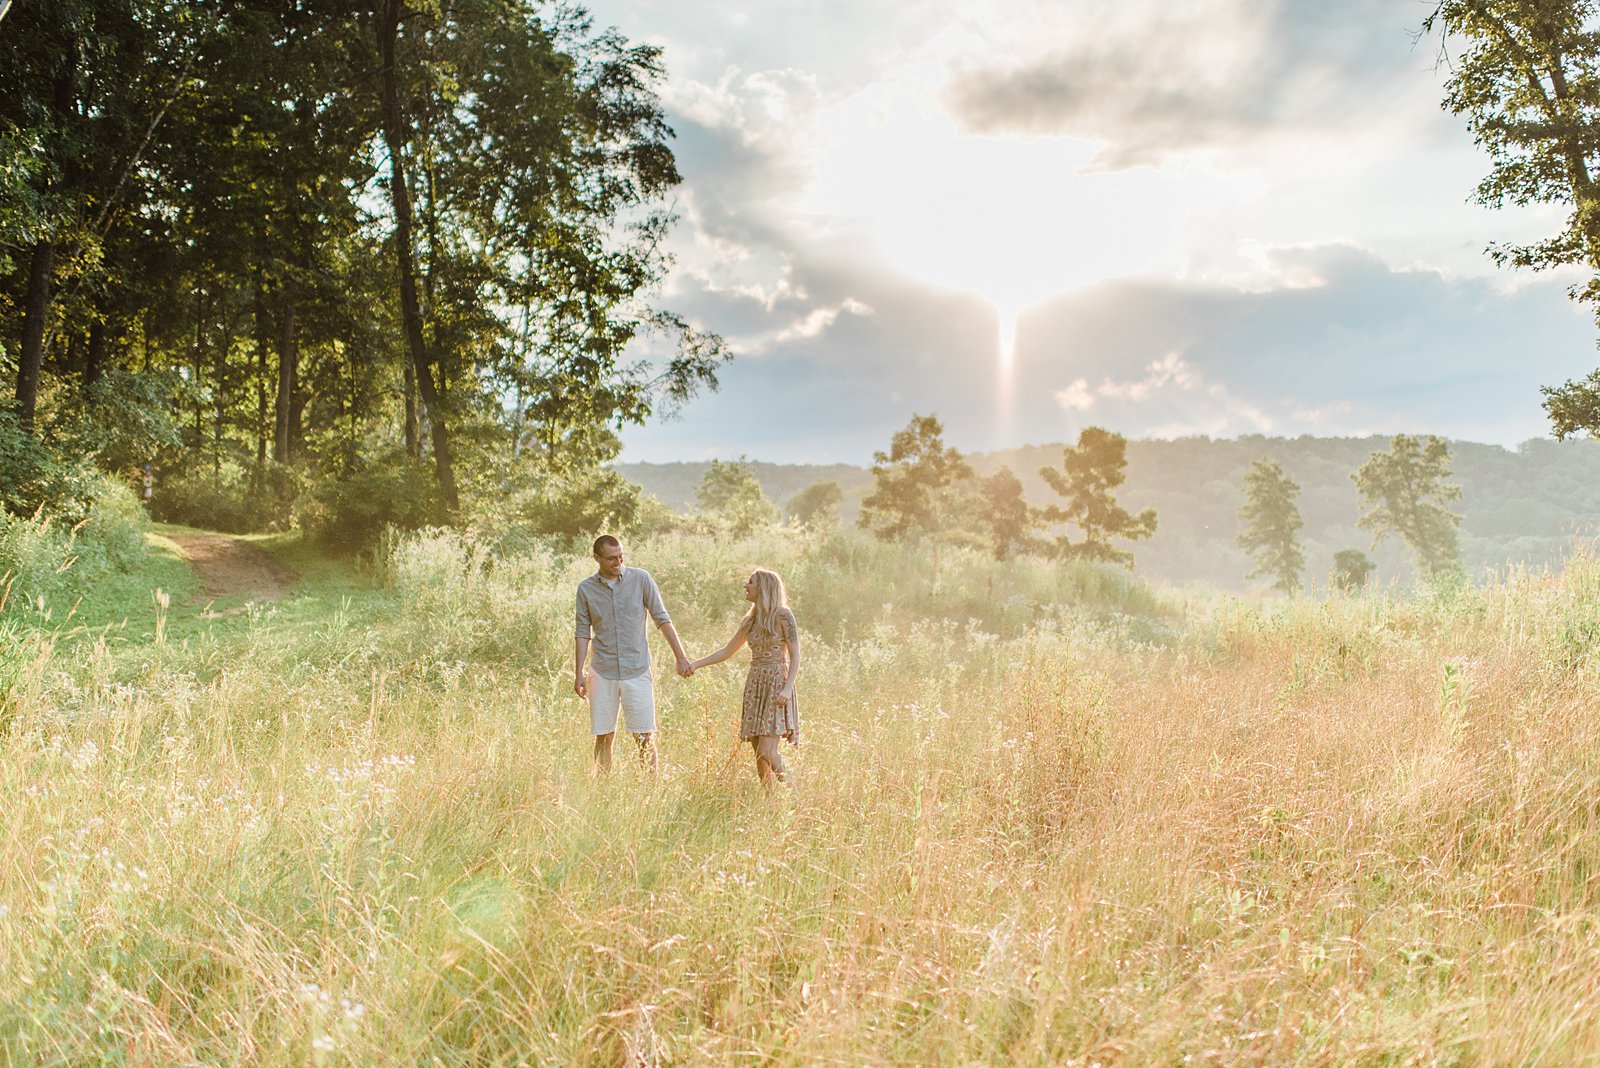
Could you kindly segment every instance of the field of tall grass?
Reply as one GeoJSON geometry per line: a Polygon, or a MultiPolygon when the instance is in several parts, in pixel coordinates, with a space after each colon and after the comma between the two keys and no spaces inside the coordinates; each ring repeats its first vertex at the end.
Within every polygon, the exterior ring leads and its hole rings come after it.
{"type": "Polygon", "coordinates": [[[654,572],[691,653],[714,650],[733,630],[751,564],[783,572],[804,634],[803,733],[792,786],[764,795],[737,740],[740,660],[680,681],[658,642],[661,774],[622,758],[610,778],[592,772],[586,712],[570,691],[572,589],[593,564],[549,549],[496,558],[460,534],[421,535],[396,544],[370,589],[309,585],[298,598],[205,623],[180,603],[118,626],[0,633],[0,1061],[22,1065],[1010,1064],[1600,1064],[1600,562],[1579,552],[1560,574],[1511,574],[1483,588],[1254,602],[1150,592],[1120,572],[880,545],[852,534],[786,533],[737,542],[671,536],[628,543],[629,562],[654,572]]]}

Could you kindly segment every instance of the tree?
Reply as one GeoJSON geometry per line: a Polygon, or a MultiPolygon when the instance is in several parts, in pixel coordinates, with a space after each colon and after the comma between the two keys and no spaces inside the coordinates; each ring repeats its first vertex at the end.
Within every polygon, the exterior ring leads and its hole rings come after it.
{"type": "Polygon", "coordinates": [[[1376,568],[1376,564],[1360,550],[1347,548],[1336,552],[1334,558],[1334,567],[1330,579],[1335,588],[1347,593],[1353,593],[1365,588],[1370,575],[1376,568]]]}
{"type": "Polygon", "coordinates": [[[1550,418],[1554,434],[1559,441],[1581,432],[1587,432],[1590,437],[1600,437],[1600,370],[1594,370],[1584,380],[1570,380],[1561,387],[1540,387],[1545,397],[1544,406],[1550,418]]]}
{"type": "Polygon", "coordinates": [[[857,525],[885,541],[898,541],[944,529],[958,512],[959,485],[972,476],[971,469],[958,450],[943,443],[941,422],[934,416],[913,415],[906,427],[894,435],[888,452],[875,452],[871,472],[874,478],[874,491],[864,499],[857,525]]]}
{"type": "Polygon", "coordinates": [[[736,535],[748,535],[774,523],[778,517],[777,509],[766,497],[757,479],[744,458],[732,462],[712,461],[695,490],[697,500],[704,512],[728,524],[736,535]]]}
{"type": "Polygon", "coordinates": [[[1462,516],[1449,511],[1445,505],[1460,499],[1460,487],[1446,482],[1450,474],[1451,459],[1447,442],[1430,434],[1425,440],[1403,434],[1392,437],[1389,452],[1374,451],[1360,469],[1351,476],[1368,510],[1358,521],[1358,528],[1374,531],[1374,547],[1390,534],[1398,535],[1411,552],[1419,572],[1431,578],[1459,569],[1458,527],[1462,516]]]}
{"type": "Polygon", "coordinates": [[[427,522],[480,513],[481,498],[595,471],[596,443],[714,386],[727,351],[720,338],[651,303],[670,264],[671,189],[680,181],[660,100],[661,50],[594,27],[579,7],[526,0],[228,0],[33,0],[10,8],[0,39],[0,366],[14,374],[18,433],[36,434],[47,450],[123,414],[94,382],[137,373],[171,388],[139,391],[142,421],[155,428],[165,413],[178,433],[134,435],[153,449],[157,481],[233,513],[290,523],[297,500],[331,516],[328,500],[380,514],[387,493],[401,514],[427,522]]]}
{"type": "Polygon", "coordinates": [[[1277,461],[1259,459],[1254,462],[1245,479],[1246,502],[1239,510],[1239,517],[1245,526],[1236,543],[1254,558],[1257,566],[1246,578],[1268,576],[1274,578],[1274,587],[1292,595],[1299,590],[1305,561],[1299,538],[1303,522],[1295,501],[1301,488],[1286,476],[1277,461]]]}
{"type": "Polygon", "coordinates": [[[581,10],[557,6],[547,20],[529,0],[494,0],[443,6],[383,0],[375,22],[381,125],[388,163],[393,251],[404,338],[430,433],[441,492],[453,512],[456,494],[453,456],[466,412],[485,406],[484,388],[497,386],[519,398],[518,420],[528,418],[547,455],[556,456],[562,439],[591,425],[641,423],[661,405],[680,403],[702,386],[716,386],[715,368],[728,357],[722,341],[642,299],[665,276],[668,193],[680,181],[655,87],[663,75],[657,46],[632,45],[612,30],[596,34],[581,10]],[[634,340],[650,333],[676,340],[676,353],[658,365],[622,362],[634,340]]]}
{"type": "MultiPolygon", "coordinates": [[[[57,305],[63,276],[80,278],[92,272],[129,180],[167,111],[177,78],[169,63],[173,50],[161,47],[184,14],[175,5],[147,0],[61,0],[19,6],[0,37],[0,141],[23,137],[34,156],[25,182],[0,181],[0,192],[23,195],[34,219],[24,231],[26,249],[15,396],[19,423],[25,432],[33,432],[49,342],[59,317],[57,305]]],[[[13,222],[18,210],[11,203],[0,207],[0,223],[13,222]]]]}
{"type": "Polygon", "coordinates": [[[1015,553],[1027,551],[1036,545],[1033,531],[1040,513],[1026,503],[1021,482],[1009,467],[1002,465],[996,472],[977,481],[970,499],[974,510],[973,524],[981,534],[996,560],[1005,560],[1015,553]]]}
{"type": "MultiPolygon", "coordinates": [[[[1593,304],[1600,300],[1600,88],[1600,35],[1594,27],[1595,0],[1441,0],[1423,23],[1426,32],[1441,31],[1443,45],[1461,41],[1462,51],[1450,60],[1444,107],[1465,117],[1478,145],[1488,153],[1492,169],[1476,188],[1476,201],[1491,207],[1551,203],[1569,208],[1564,228],[1555,235],[1531,244],[1494,244],[1488,251],[1496,264],[1539,270],[1576,265],[1590,272],[1588,281],[1569,290],[1573,298],[1593,304]]],[[[1594,405],[1595,375],[1587,381],[1543,388],[1545,406],[1559,438],[1578,430],[1600,431],[1600,410],[1594,405]]]]}
{"type": "Polygon", "coordinates": [[[1057,557],[1120,563],[1132,569],[1133,552],[1112,546],[1112,539],[1140,540],[1153,535],[1157,520],[1155,510],[1148,507],[1135,516],[1117,504],[1112,491],[1125,481],[1126,439],[1121,435],[1092,425],[1080,433],[1077,445],[1064,447],[1062,469],[1042,468],[1040,474],[1056,493],[1068,499],[1065,507],[1050,505],[1040,515],[1048,522],[1070,522],[1084,535],[1080,542],[1072,542],[1067,532],[1057,536],[1051,546],[1057,557]]]}
{"type": "Polygon", "coordinates": [[[814,482],[798,492],[787,504],[787,514],[806,528],[820,529],[836,526],[839,520],[839,508],[843,500],[843,490],[837,481],[825,479],[814,482]]]}

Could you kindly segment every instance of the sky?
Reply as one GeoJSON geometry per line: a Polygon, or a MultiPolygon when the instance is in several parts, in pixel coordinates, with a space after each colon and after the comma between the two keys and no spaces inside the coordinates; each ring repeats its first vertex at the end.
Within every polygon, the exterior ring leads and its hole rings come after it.
{"type": "Polygon", "coordinates": [[[1073,440],[1090,424],[1138,438],[1426,433],[1509,446],[1549,433],[1538,387],[1584,376],[1599,363],[1594,317],[1566,297],[1574,276],[1497,269],[1484,253],[1491,242],[1535,240],[1561,229],[1559,206],[1490,210],[1471,201],[1488,165],[1461,118],[1444,112],[1439,40],[1418,37],[1424,0],[797,0],[591,0],[595,22],[664,48],[662,93],[684,182],[675,193],[674,267],[656,302],[723,336],[736,358],[720,371],[721,389],[694,398],[674,417],[623,431],[624,462],[746,457],[778,463],[867,463],[915,413],[939,416],[948,443],[968,452],[1073,440]]]}

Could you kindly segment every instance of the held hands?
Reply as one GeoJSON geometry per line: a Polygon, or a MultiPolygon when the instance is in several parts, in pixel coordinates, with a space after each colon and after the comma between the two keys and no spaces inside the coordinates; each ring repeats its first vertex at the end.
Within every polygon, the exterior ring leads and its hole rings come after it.
{"type": "Polygon", "coordinates": [[[677,670],[680,677],[687,678],[691,677],[698,666],[696,662],[691,661],[683,656],[679,656],[676,661],[677,670]]]}

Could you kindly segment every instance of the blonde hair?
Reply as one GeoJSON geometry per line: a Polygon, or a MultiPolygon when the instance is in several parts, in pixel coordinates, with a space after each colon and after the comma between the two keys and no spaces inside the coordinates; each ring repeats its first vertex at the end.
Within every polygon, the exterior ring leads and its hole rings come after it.
{"type": "Polygon", "coordinates": [[[787,609],[786,591],[781,578],[776,572],[765,568],[756,568],[752,575],[756,583],[756,599],[745,618],[748,634],[760,634],[767,637],[783,634],[783,629],[780,620],[782,612],[787,609]]]}

